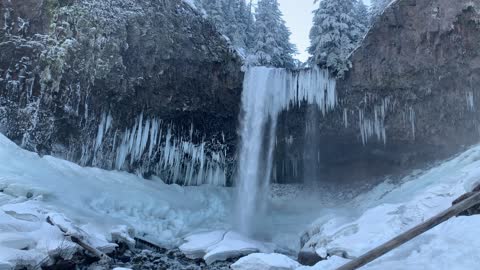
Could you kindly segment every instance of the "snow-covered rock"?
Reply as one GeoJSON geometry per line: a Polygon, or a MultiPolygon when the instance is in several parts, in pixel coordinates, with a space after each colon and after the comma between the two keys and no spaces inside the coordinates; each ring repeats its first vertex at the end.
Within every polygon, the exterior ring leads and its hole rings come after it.
{"type": "MultiPolygon", "coordinates": [[[[350,203],[344,206],[344,211],[339,208],[334,215],[324,216],[308,230],[312,233],[305,245],[316,249],[317,253],[323,257],[332,256],[326,261],[321,261],[311,268],[301,269],[328,269],[332,263],[337,267],[341,265],[331,261],[333,257],[338,263],[338,256],[349,258],[359,256],[446,209],[450,207],[452,202],[460,195],[472,189],[480,178],[480,146],[476,146],[460,155],[440,165],[412,178],[407,178],[402,185],[396,185],[385,183],[380,185],[371,191],[356,198],[350,203]]],[[[480,247],[480,216],[453,218],[369,264],[361,269],[432,269],[475,269],[480,257],[477,251],[480,247]]]]}
{"type": "Polygon", "coordinates": [[[203,258],[207,264],[210,264],[217,261],[223,261],[231,258],[235,258],[257,252],[273,252],[274,245],[264,243],[250,239],[232,231],[216,231],[212,232],[202,233],[189,236],[185,238],[186,243],[180,246],[180,250],[189,258],[195,259],[198,258],[203,258]]]}
{"type": "Polygon", "coordinates": [[[139,1],[135,0],[106,0],[52,1],[24,0],[20,1],[0,0],[1,27],[0,34],[0,131],[26,149],[71,160],[81,165],[128,171],[151,176],[153,171],[165,181],[189,185],[202,184],[228,168],[224,156],[229,153],[226,144],[234,144],[243,76],[241,70],[242,60],[229,50],[229,45],[212,25],[194,7],[194,0],[139,1]],[[187,165],[188,160],[184,156],[191,156],[192,166],[187,165]],[[194,175],[194,182],[186,181],[194,175]],[[158,133],[147,129],[155,127],[158,133]],[[139,90],[143,95],[136,95],[139,90]]]}
{"type": "Polygon", "coordinates": [[[269,254],[259,253],[254,253],[240,259],[230,267],[234,270],[250,270],[254,269],[271,270],[292,270],[296,269],[301,266],[299,263],[284,255],[280,254],[273,253],[269,254]]]}
{"type": "Polygon", "coordinates": [[[229,190],[211,186],[197,187],[187,187],[171,186],[158,182],[146,180],[132,174],[91,168],[84,168],[70,162],[48,156],[40,157],[35,153],[25,151],[0,134],[0,264],[13,266],[18,264],[28,266],[37,265],[46,258],[60,254],[73,254],[80,247],[70,241],[62,231],[78,237],[103,252],[108,253],[114,250],[117,246],[113,241],[125,242],[133,248],[135,232],[143,235],[147,235],[155,241],[166,246],[176,245],[187,232],[208,227],[211,220],[221,227],[219,220],[225,216],[225,206],[229,205],[229,190]]]}

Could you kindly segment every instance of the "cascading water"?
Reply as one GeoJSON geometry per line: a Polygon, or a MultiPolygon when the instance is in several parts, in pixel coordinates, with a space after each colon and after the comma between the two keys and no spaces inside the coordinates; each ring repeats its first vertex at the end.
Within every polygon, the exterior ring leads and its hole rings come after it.
{"type": "Polygon", "coordinates": [[[239,231],[248,236],[255,236],[258,232],[258,226],[266,210],[266,197],[271,176],[273,156],[276,134],[277,119],[280,112],[287,109],[291,106],[299,106],[304,102],[317,105],[323,114],[334,108],[337,103],[335,87],[335,81],[329,77],[328,71],[316,68],[298,71],[261,67],[251,68],[246,72],[242,97],[241,141],[239,156],[238,173],[237,222],[239,231]]]}

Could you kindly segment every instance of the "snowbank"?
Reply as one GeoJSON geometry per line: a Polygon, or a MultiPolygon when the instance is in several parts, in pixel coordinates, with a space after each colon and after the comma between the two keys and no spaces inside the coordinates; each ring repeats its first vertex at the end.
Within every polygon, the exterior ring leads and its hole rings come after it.
{"type": "Polygon", "coordinates": [[[270,254],[254,253],[242,258],[232,265],[231,268],[234,270],[249,270],[253,269],[272,270],[292,270],[296,269],[300,267],[299,263],[295,261],[284,255],[278,254],[270,254]]]}
{"type": "Polygon", "coordinates": [[[47,217],[53,218],[68,231],[85,239],[94,246],[107,252],[116,247],[108,242],[117,239],[131,240],[133,234],[144,236],[153,241],[167,247],[180,244],[185,234],[209,228],[227,228],[228,212],[231,193],[229,189],[210,186],[192,187],[180,187],[176,185],[166,185],[159,180],[149,181],[128,173],[81,167],[73,163],[48,156],[40,157],[34,153],[23,150],[0,134],[0,265],[6,266],[15,264],[36,265],[54,252],[73,253],[77,246],[66,240],[61,231],[47,222],[47,217]]]}
{"type": "MultiPolygon", "coordinates": [[[[405,183],[399,186],[386,183],[382,184],[370,192],[358,197],[345,207],[353,210],[343,212],[350,215],[336,215],[324,216],[313,225],[306,234],[310,237],[305,246],[314,247],[318,254],[323,257],[329,255],[358,256],[431,217],[450,207],[453,200],[471,189],[480,179],[480,146],[476,146],[457,157],[419,175],[409,177],[405,183]]],[[[366,266],[363,269],[476,269],[480,260],[480,254],[478,250],[480,246],[480,215],[471,217],[460,217],[452,219],[366,266]]],[[[334,269],[346,261],[336,259],[318,263],[315,267],[301,269],[334,269]]]]}
{"type": "MultiPolygon", "coordinates": [[[[85,240],[91,245],[107,253],[116,247],[109,242],[118,238],[132,242],[131,236],[137,234],[164,245],[180,245],[187,234],[186,241],[182,247],[183,251],[192,258],[203,258],[211,262],[233,256],[256,252],[270,253],[273,246],[247,239],[229,231],[230,210],[233,196],[230,189],[209,186],[185,187],[164,185],[159,179],[150,181],[127,173],[80,167],[72,163],[47,156],[43,157],[21,149],[0,134],[0,268],[7,269],[15,264],[26,265],[36,265],[52,254],[72,254],[77,247],[66,240],[59,228],[48,223],[47,218],[69,232],[85,240]],[[212,229],[219,230],[212,233],[194,234],[212,229]]],[[[300,270],[323,270],[334,269],[348,261],[335,255],[357,256],[449,207],[453,200],[473,187],[480,179],[480,146],[476,146],[462,154],[432,169],[411,175],[400,186],[386,182],[367,193],[357,197],[347,204],[327,207],[319,201],[302,201],[303,194],[287,199],[273,198],[270,207],[272,239],[275,243],[283,243],[287,246],[296,246],[295,236],[298,229],[309,221],[313,215],[320,217],[308,230],[303,237],[307,246],[314,248],[320,256],[334,255],[312,267],[295,267],[300,270]]],[[[480,216],[454,218],[361,269],[399,269],[443,269],[447,270],[476,269],[480,256],[480,216]]],[[[260,264],[266,269],[295,264],[280,255],[269,254],[265,255],[251,255],[238,262],[235,267],[260,264]]]]}
{"type": "Polygon", "coordinates": [[[274,245],[264,243],[250,239],[232,231],[214,231],[205,233],[191,235],[185,238],[186,243],[179,247],[180,249],[187,257],[192,259],[203,258],[207,264],[210,264],[217,261],[224,261],[232,258],[236,258],[257,252],[274,252],[274,245]]]}

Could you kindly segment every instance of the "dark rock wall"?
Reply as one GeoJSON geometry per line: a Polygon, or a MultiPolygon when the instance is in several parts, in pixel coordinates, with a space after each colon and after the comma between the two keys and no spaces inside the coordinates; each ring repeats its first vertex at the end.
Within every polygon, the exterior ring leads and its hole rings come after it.
{"type": "MultiPolygon", "coordinates": [[[[51,154],[86,165],[93,165],[109,169],[116,168],[146,174],[160,174],[164,180],[175,181],[188,170],[199,171],[201,166],[206,173],[225,171],[224,164],[233,151],[232,145],[236,144],[236,132],[242,82],[241,62],[220,34],[198,12],[179,0],[24,0],[18,1],[0,0],[0,131],[25,148],[44,154],[51,154]],[[190,168],[179,165],[180,161],[190,163],[190,168]],[[130,161],[119,162],[119,158],[130,161]],[[127,149],[121,150],[122,143],[127,149]],[[171,138],[167,138],[169,129],[171,138]]],[[[195,178],[205,178],[204,174],[195,178]]]]}
{"type": "Polygon", "coordinates": [[[337,81],[339,105],[335,111],[324,117],[318,112],[312,117],[311,108],[298,109],[282,117],[279,141],[290,139],[290,143],[284,143],[277,147],[276,173],[278,182],[313,180],[348,184],[362,180],[377,178],[389,174],[396,174],[424,166],[430,162],[445,158],[479,141],[480,95],[478,89],[480,82],[480,2],[465,0],[399,0],[386,10],[370,30],[363,43],[352,55],[353,68],[344,79],[337,81]],[[315,134],[317,140],[304,140],[309,134],[315,134]],[[306,127],[305,120],[311,121],[310,127],[306,127]],[[301,169],[295,173],[294,167],[301,169]]]}

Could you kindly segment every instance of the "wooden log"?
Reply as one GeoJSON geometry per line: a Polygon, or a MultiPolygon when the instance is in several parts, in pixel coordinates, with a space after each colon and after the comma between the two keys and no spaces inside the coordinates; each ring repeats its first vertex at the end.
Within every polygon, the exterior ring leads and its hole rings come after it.
{"type": "Polygon", "coordinates": [[[97,258],[104,261],[110,261],[111,259],[109,256],[90,245],[78,237],[73,235],[69,233],[67,229],[55,223],[49,215],[46,220],[47,222],[53,226],[57,227],[59,230],[63,232],[65,236],[70,237],[71,241],[75,243],[87,251],[92,255],[97,258]]]}
{"type": "Polygon", "coordinates": [[[380,246],[368,252],[337,269],[338,270],[352,270],[357,269],[369,263],[418,236],[442,223],[464,211],[480,203],[480,192],[478,192],[468,198],[451,207],[439,214],[418,225],[402,234],[394,238],[380,246]]]}
{"type": "Polygon", "coordinates": [[[97,258],[101,260],[109,261],[111,258],[104,253],[100,251],[92,246],[88,244],[76,236],[72,235],[70,235],[70,239],[75,243],[86,250],[87,251],[97,258]]]}

